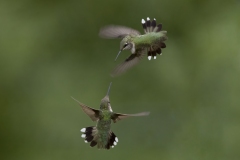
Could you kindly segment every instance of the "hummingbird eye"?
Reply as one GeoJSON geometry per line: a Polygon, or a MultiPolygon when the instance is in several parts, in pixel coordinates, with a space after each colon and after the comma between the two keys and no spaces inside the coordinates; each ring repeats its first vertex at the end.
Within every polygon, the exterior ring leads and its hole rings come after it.
{"type": "Polygon", "coordinates": [[[123,48],[127,47],[128,43],[125,43],[123,47],[123,48]]]}

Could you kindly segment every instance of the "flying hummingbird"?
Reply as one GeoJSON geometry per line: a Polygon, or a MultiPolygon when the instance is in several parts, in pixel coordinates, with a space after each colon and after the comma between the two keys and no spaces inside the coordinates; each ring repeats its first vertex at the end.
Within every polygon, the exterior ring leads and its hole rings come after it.
{"type": "Polygon", "coordinates": [[[168,39],[167,38],[166,33],[167,35],[167,31],[162,31],[162,24],[157,25],[155,17],[151,22],[149,17],[147,20],[142,19],[142,24],[145,34],[141,35],[138,31],[124,26],[109,25],[100,29],[99,36],[103,38],[107,38],[109,39],[116,38],[120,38],[122,39],[120,43],[120,50],[117,55],[115,61],[123,50],[130,50],[132,54],[122,63],[116,67],[113,71],[111,75],[116,76],[124,72],[128,69],[135,65],[141,60],[143,56],[148,55],[148,59],[151,60],[151,58],[156,59],[158,53],[160,56],[162,53],[162,48],[166,48],[166,44],[163,42],[168,39]]]}
{"type": "Polygon", "coordinates": [[[100,108],[100,110],[95,109],[91,108],[84,104],[78,101],[72,97],[75,101],[77,101],[82,108],[82,109],[92,120],[93,121],[97,121],[97,125],[83,128],[80,130],[83,134],[82,133],[81,137],[84,138],[86,143],[90,143],[90,146],[93,147],[97,145],[98,149],[110,149],[110,147],[114,147],[118,143],[118,139],[115,134],[111,131],[111,124],[112,120],[115,123],[120,120],[131,116],[145,116],[149,115],[149,112],[145,112],[134,114],[125,114],[117,113],[113,112],[113,111],[110,104],[109,95],[111,84],[112,83],[110,83],[107,94],[101,101],[100,108]]]}

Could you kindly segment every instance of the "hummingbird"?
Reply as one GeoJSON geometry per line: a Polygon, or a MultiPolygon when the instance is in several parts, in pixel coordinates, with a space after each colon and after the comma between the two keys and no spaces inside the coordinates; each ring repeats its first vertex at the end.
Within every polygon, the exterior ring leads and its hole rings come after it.
{"type": "Polygon", "coordinates": [[[92,121],[96,121],[97,122],[96,126],[92,126],[83,128],[80,130],[82,133],[81,137],[85,139],[85,143],[90,143],[91,148],[92,147],[97,146],[99,150],[100,149],[110,149],[110,147],[114,148],[117,144],[118,143],[118,139],[116,135],[111,131],[111,126],[112,120],[115,124],[118,121],[128,117],[135,116],[145,116],[149,115],[149,112],[145,112],[134,114],[127,114],[117,113],[113,112],[113,111],[110,104],[109,95],[110,90],[111,86],[111,83],[110,83],[106,96],[102,99],[100,105],[100,109],[95,109],[88,106],[78,101],[72,97],[74,100],[78,102],[84,112],[90,117],[92,121]]]}
{"type": "Polygon", "coordinates": [[[162,24],[157,24],[155,17],[152,21],[151,21],[149,17],[147,17],[146,22],[143,18],[141,22],[144,30],[145,34],[141,35],[140,32],[134,29],[123,26],[113,25],[106,26],[100,29],[99,36],[103,38],[111,39],[118,38],[122,39],[120,43],[120,49],[115,59],[115,61],[116,61],[118,57],[123,50],[130,50],[131,54],[124,62],[120,64],[115,68],[111,74],[112,76],[116,76],[121,74],[138,63],[142,58],[143,57],[147,54],[149,60],[157,58],[157,54],[161,55],[162,53],[162,48],[166,48],[166,44],[163,42],[167,40],[167,35],[166,37],[167,31],[162,31],[162,24]]]}

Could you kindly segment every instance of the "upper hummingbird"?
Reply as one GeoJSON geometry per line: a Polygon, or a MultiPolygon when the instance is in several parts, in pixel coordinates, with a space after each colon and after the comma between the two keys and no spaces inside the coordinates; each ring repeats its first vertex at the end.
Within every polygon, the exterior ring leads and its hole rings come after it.
{"type": "Polygon", "coordinates": [[[112,120],[115,123],[120,120],[131,116],[145,116],[149,115],[149,112],[145,112],[134,114],[127,114],[117,113],[113,112],[113,111],[110,104],[109,95],[111,84],[112,83],[110,83],[107,94],[101,101],[100,108],[99,110],[91,108],[73,98],[74,100],[78,102],[82,109],[93,121],[97,121],[97,122],[96,126],[92,126],[83,128],[80,131],[84,133],[80,137],[84,138],[86,143],[90,143],[90,146],[93,147],[97,145],[98,149],[110,149],[111,146],[113,148],[116,144],[117,146],[118,139],[115,134],[111,131],[111,124],[112,120]]]}
{"type": "Polygon", "coordinates": [[[168,39],[167,38],[166,33],[167,35],[167,31],[162,31],[162,24],[157,25],[155,17],[151,22],[149,16],[146,21],[142,18],[142,24],[145,34],[141,35],[137,30],[123,26],[111,25],[104,27],[100,29],[99,36],[103,38],[120,38],[122,39],[120,43],[120,51],[119,51],[115,60],[115,62],[117,58],[123,50],[130,50],[132,54],[122,63],[116,67],[113,71],[111,75],[116,76],[122,73],[136,64],[141,60],[144,55],[148,54],[148,59],[151,60],[152,56],[155,60],[157,55],[158,54],[162,55],[162,48],[166,48],[166,44],[163,42],[168,39]]]}

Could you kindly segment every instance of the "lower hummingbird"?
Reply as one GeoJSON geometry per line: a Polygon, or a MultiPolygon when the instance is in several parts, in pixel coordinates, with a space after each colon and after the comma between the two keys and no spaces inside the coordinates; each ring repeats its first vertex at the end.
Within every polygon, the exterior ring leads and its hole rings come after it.
{"type": "Polygon", "coordinates": [[[111,125],[112,121],[115,123],[120,120],[128,117],[135,116],[145,116],[149,115],[149,112],[143,112],[135,114],[127,114],[117,113],[113,112],[113,111],[110,104],[109,95],[110,90],[111,86],[111,82],[110,84],[107,93],[107,94],[101,101],[100,108],[99,110],[89,107],[86,105],[78,101],[72,97],[75,101],[77,101],[82,108],[82,109],[92,120],[97,122],[96,126],[92,126],[83,128],[80,130],[83,134],[82,133],[81,137],[84,138],[86,143],[90,143],[91,148],[92,147],[97,146],[99,150],[100,149],[110,149],[111,146],[112,148],[117,145],[118,141],[118,139],[115,134],[111,131],[111,125]]]}
{"type": "Polygon", "coordinates": [[[130,50],[132,54],[122,63],[116,67],[113,71],[111,75],[115,76],[119,75],[138,63],[146,54],[148,55],[148,59],[151,60],[151,58],[156,59],[158,53],[160,56],[162,53],[162,48],[166,48],[166,44],[163,42],[167,40],[167,35],[166,37],[167,31],[162,31],[162,24],[157,25],[155,17],[151,22],[149,17],[147,17],[147,20],[142,19],[142,24],[145,34],[141,35],[139,31],[123,26],[111,25],[101,28],[99,34],[100,37],[105,38],[111,39],[114,38],[120,38],[122,39],[120,43],[120,50],[117,55],[115,61],[123,50],[130,50]]]}

